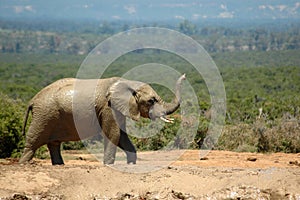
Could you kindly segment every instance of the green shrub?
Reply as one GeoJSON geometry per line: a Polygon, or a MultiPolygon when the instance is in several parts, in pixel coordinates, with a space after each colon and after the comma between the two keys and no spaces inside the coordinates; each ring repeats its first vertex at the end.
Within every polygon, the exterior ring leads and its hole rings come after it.
{"type": "Polygon", "coordinates": [[[70,141],[68,142],[64,142],[62,145],[62,149],[65,150],[80,150],[84,148],[84,143],[81,141],[70,141]]]}
{"type": "Polygon", "coordinates": [[[19,100],[14,100],[5,95],[0,92],[0,158],[4,158],[12,156],[16,157],[20,156],[20,153],[24,146],[24,138],[22,135],[22,125],[24,112],[24,104],[19,100]]]}
{"type": "Polygon", "coordinates": [[[37,150],[35,153],[34,157],[41,159],[50,159],[50,154],[48,150],[47,145],[44,145],[42,146],[38,149],[37,150]]]}
{"type": "MultiPolygon", "coordinates": [[[[181,148],[182,140],[185,137],[182,137],[180,133],[178,134],[177,132],[179,128],[180,124],[180,120],[176,118],[173,124],[166,123],[161,129],[162,130],[158,130],[157,127],[153,127],[148,130],[147,129],[147,133],[145,131],[144,127],[148,125],[150,121],[147,119],[143,119],[136,124],[135,126],[139,129],[141,130],[139,137],[130,136],[131,139],[136,146],[138,150],[159,150],[163,148],[181,148]],[[144,138],[143,134],[146,134],[145,137],[144,138]],[[148,135],[149,133],[151,136],[150,138],[148,135]]],[[[127,133],[130,135],[130,132],[127,133]]]]}

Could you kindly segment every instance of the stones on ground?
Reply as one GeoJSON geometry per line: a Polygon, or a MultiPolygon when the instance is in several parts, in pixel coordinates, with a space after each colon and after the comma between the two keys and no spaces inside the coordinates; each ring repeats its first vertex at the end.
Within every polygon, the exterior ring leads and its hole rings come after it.
{"type": "Polygon", "coordinates": [[[291,165],[294,165],[300,167],[300,161],[299,163],[296,159],[296,161],[289,161],[290,166],[291,165]]]}
{"type": "MultiPolygon", "coordinates": [[[[46,200],[62,200],[66,198],[62,195],[57,195],[45,193],[35,195],[31,195],[19,194],[17,193],[10,197],[4,198],[2,199],[6,200],[30,200],[34,199],[41,200],[39,199],[46,200]]],[[[1,199],[3,198],[0,198],[1,199]]]]}
{"type": "Polygon", "coordinates": [[[255,162],[257,159],[256,157],[249,157],[248,156],[247,161],[255,162]]]}
{"type": "Polygon", "coordinates": [[[201,157],[200,160],[208,160],[208,157],[201,157]]]}

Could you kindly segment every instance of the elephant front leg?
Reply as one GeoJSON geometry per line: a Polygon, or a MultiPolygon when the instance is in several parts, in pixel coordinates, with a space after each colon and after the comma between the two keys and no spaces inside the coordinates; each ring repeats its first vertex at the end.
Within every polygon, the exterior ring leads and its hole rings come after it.
{"type": "Polygon", "coordinates": [[[52,143],[48,143],[47,145],[50,152],[51,159],[52,163],[52,165],[63,165],[64,163],[62,158],[60,149],[61,143],[59,142],[50,142],[52,143]]]}
{"type": "Polygon", "coordinates": [[[104,137],[104,154],[103,163],[106,165],[114,164],[115,160],[116,153],[117,147],[115,143],[110,139],[106,137],[104,137]]]}
{"type": "MultiPolygon", "coordinates": [[[[103,136],[104,142],[104,154],[103,163],[107,165],[112,164],[114,164],[115,160],[116,152],[120,137],[120,133],[119,128],[115,120],[108,120],[108,121],[104,121],[106,122],[102,124],[102,130],[104,134],[103,136]]],[[[109,118],[107,119],[112,119],[110,118],[109,118]]]]}

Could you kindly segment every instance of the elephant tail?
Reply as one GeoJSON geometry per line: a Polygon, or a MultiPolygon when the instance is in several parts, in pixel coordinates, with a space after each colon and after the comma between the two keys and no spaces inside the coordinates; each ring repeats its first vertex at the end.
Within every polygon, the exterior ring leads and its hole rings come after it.
{"type": "Polygon", "coordinates": [[[23,136],[25,136],[26,128],[27,121],[29,116],[29,112],[32,111],[33,105],[34,104],[30,104],[27,108],[26,114],[24,120],[23,129],[22,130],[23,136]]]}

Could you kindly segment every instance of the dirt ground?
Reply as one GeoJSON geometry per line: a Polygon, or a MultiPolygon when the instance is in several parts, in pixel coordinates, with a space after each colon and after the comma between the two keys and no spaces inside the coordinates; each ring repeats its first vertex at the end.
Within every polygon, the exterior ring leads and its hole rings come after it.
{"type": "Polygon", "coordinates": [[[19,165],[15,159],[6,159],[0,160],[0,199],[17,199],[21,200],[32,199],[149,199],[293,199],[300,200],[300,154],[286,154],[280,153],[272,154],[240,153],[224,151],[215,151],[203,152],[195,150],[180,151],[143,152],[138,152],[138,161],[136,165],[127,165],[123,154],[119,152],[116,164],[112,166],[105,166],[92,155],[74,151],[64,151],[65,166],[52,166],[50,160],[43,160],[35,159],[26,165],[19,165]]]}

